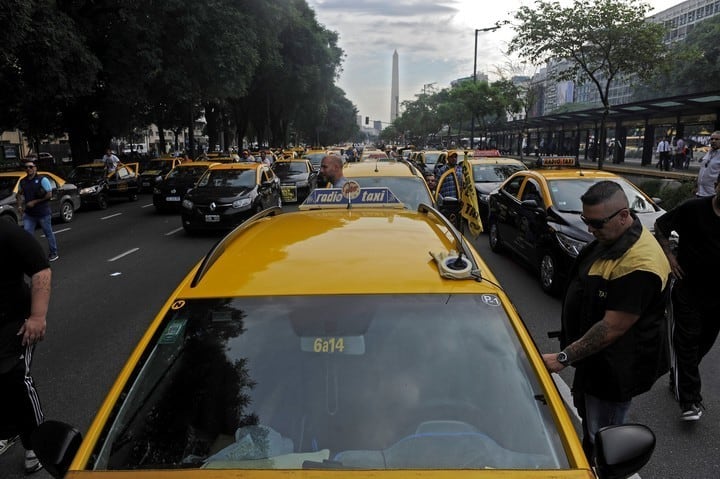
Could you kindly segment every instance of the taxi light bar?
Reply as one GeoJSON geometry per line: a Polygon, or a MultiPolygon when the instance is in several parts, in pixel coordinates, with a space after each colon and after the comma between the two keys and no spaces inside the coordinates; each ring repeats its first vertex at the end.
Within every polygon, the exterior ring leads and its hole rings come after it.
{"type": "Polygon", "coordinates": [[[343,188],[320,188],[313,190],[299,207],[300,210],[316,209],[320,208],[324,209],[358,207],[371,207],[380,208],[385,207],[404,208],[404,204],[386,187],[376,187],[360,188],[356,182],[352,181],[348,181],[343,188]]]}
{"type": "Polygon", "coordinates": [[[500,157],[501,155],[499,150],[495,149],[490,149],[488,150],[475,150],[471,152],[473,158],[484,157],[500,157]]]}

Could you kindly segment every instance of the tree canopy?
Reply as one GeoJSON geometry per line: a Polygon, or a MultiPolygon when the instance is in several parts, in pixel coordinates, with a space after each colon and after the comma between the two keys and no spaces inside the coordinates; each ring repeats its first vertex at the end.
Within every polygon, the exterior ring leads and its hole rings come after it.
{"type": "Polygon", "coordinates": [[[0,33],[0,43],[5,46],[0,55],[0,129],[19,128],[37,140],[67,131],[76,162],[103,151],[113,137],[126,137],[154,122],[161,131],[188,128],[192,135],[195,120],[205,111],[210,146],[215,144],[220,133],[240,144],[246,135],[256,141],[283,147],[293,130],[298,140],[311,141],[321,129],[327,139],[354,135],[356,108],[335,85],[345,53],[338,46],[338,34],[322,26],[305,0],[207,0],[200,3],[190,0],[155,0],[147,3],[133,0],[0,0],[0,19],[5,27],[0,33]]]}
{"type": "Polygon", "coordinates": [[[648,4],[635,0],[577,0],[565,8],[558,2],[548,2],[536,0],[534,8],[522,5],[516,13],[514,26],[515,34],[509,45],[509,53],[515,53],[537,65],[541,65],[550,62],[561,63],[552,75],[557,80],[571,80],[581,83],[590,82],[597,88],[604,109],[600,130],[600,167],[605,153],[605,125],[610,106],[609,95],[612,84],[620,75],[641,80],[650,77],[654,69],[661,61],[667,49],[662,44],[664,29],[662,25],[646,21],[645,17],[650,8],[648,4]]]}

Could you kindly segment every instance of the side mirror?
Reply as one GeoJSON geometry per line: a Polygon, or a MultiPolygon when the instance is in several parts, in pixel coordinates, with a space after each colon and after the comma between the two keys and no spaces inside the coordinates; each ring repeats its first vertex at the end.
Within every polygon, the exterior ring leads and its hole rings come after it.
{"type": "Polygon", "coordinates": [[[39,425],[33,432],[31,438],[34,450],[36,454],[46,471],[54,477],[59,479],[64,477],[82,442],[82,434],[74,427],[59,421],[48,420],[39,425]]]}
{"type": "Polygon", "coordinates": [[[640,470],[649,460],[654,449],[656,441],[654,433],[646,426],[639,424],[623,424],[625,425],[610,426],[600,429],[595,436],[595,445],[598,477],[602,479],[619,479],[628,477],[640,470]]]}

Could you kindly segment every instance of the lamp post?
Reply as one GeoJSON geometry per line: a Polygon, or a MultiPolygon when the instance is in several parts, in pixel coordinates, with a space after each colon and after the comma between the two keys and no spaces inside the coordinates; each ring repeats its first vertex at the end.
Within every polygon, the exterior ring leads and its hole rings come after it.
{"type": "MultiPolygon", "coordinates": [[[[473,84],[477,83],[476,82],[477,72],[477,40],[479,32],[489,32],[497,30],[510,21],[507,20],[497,21],[494,26],[474,30],[475,35],[474,52],[473,84]]],[[[474,137],[475,113],[473,110],[471,113],[471,126],[470,145],[470,149],[473,149],[474,143],[474,137]]]]}

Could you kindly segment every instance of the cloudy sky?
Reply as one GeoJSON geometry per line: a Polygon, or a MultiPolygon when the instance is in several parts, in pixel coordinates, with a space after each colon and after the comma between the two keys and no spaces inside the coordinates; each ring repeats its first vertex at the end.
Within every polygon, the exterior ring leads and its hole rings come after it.
{"type": "MultiPolygon", "coordinates": [[[[431,88],[438,90],[449,87],[452,80],[473,75],[474,30],[493,26],[496,22],[513,19],[514,13],[521,5],[534,5],[532,0],[308,0],[309,5],[315,10],[319,23],[340,34],[339,44],[346,54],[339,85],[363,116],[369,116],[371,120],[389,121],[391,73],[393,52],[397,50],[399,58],[399,78],[400,102],[415,99],[415,95],[431,88]]],[[[493,81],[492,72],[511,61],[504,53],[514,32],[508,25],[495,32],[478,33],[478,48],[477,71],[488,73],[493,81]]],[[[653,9],[650,13],[656,13],[683,2],[679,0],[648,0],[653,9]]]]}

